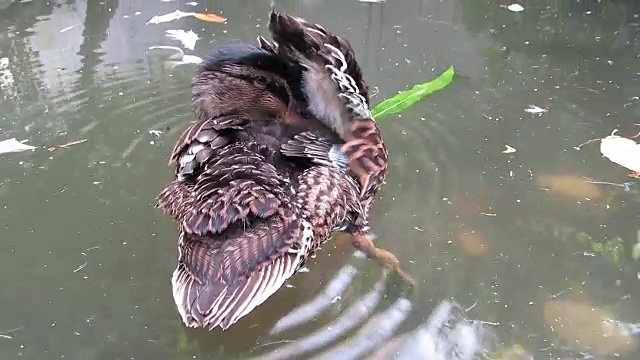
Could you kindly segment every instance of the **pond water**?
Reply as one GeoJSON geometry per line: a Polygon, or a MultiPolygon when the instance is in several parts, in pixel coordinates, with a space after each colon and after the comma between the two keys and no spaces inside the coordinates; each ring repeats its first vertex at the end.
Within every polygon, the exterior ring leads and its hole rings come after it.
{"type": "Polygon", "coordinates": [[[295,275],[290,284],[226,332],[184,329],[174,308],[169,280],[176,261],[175,225],[153,207],[154,198],[173,174],[166,162],[170,148],[192,116],[189,101],[193,65],[166,66],[169,51],[149,50],[150,46],[181,44],[165,36],[166,29],[193,29],[201,38],[191,55],[205,55],[215,44],[253,40],[265,31],[269,1],[205,1],[194,5],[183,1],[33,0],[0,2],[0,139],[26,140],[38,150],[0,156],[0,277],[0,359],[159,359],[330,358],[343,359],[434,358],[451,359],[480,357],[478,349],[491,359],[637,359],[640,352],[635,324],[640,322],[640,268],[632,253],[638,240],[640,203],[637,180],[628,177],[628,171],[602,157],[596,143],[574,148],[589,139],[606,136],[615,129],[628,136],[636,134],[640,110],[640,5],[637,1],[523,0],[524,12],[508,11],[508,0],[389,0],[383,3],[336,0],[280,1],[280,7],[346,36],[352,42],[370,85],[380,90],[373,102],[436,76],[452,64],[458,74],[451,85],[401,114],[379,121],[391,155],[390,175],[371,216],[380,246],[393,251],[418,282],[415,292],[405,299],[391,291],[380,293],[376,264],[352,256],[353,250],[345,239],[334,239],[308,265],[311,272],[295,275]],[[327,295],[326,310],[281,333],[269,333],[280,318],[322,293],[333,278],[347,274],[353,281],[343,293],[327,295]],[[227,24],[208,23],[189,17],[168,23],[144,25],[151,17],[177,10],[214,12],[228,18],[227,24]],[[550,110],[537,115],[524,111],[530,104],[550,110]],[[346,332],[332,338],[329,333],[339,324],[346,332]],[[353,308],[360,317],[344,318],[353,308]],[[506,144],[517,151],[504,153],[506,144]]]}

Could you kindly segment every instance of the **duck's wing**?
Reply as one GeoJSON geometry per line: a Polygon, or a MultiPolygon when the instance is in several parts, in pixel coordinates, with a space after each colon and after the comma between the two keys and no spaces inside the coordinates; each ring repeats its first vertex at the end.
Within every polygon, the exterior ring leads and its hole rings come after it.
{"type": "MultiPolygon", "coordinates": [[[[229,195],[217,195],[216,202],[229,209],[229,198],[240,213],[246,213],[217,235],[197,236],[198,226],[186,221],[180,235],[180,261],[172,279],[174,298],[183,320],[188,326],[226,329],[270,297],[303,265],[305,260],[316,250],[319,243],[347,215],[350,204],[356,203],[357,184],[341,170],[327,167],[311,167],[296,179],[296,192],[289,202],[281,201],[286,195],[273,199],[278,207],[271,216],[243,207],[246,198],[261,198],[267,194],[250,195],[258,190],[256,183],[252,189],[232,187],[218,191],[229,195]]],[[[222,223],[228,223],[232,216],[228,215],[222,223]]],[[[215,226],[209,226],[214,232],[218,228],[217,221],[215,226]]]]}
{"type": "Polygon", "coordinates": [[[272,10],[270,15],[269,28],[276,43],[279,55],[299,63],[305,67],[302,86],[308,100],[309,108],[316,118],[335,131],[345,142],[341,147],[342,151],[349,160],[349,166],[361,185],[361,200],[368,204],[385,179],[388,163],[388,152],[369,109],[368,92],[353,50],[347,41],[330,33],[319,25],[272,10]]]}
{"type": "Polygon", "coordinates": [[[314,229],[300,215],[294,199],[295,194],[288,177],[267,161],[275,151],[255,142],[237,140],[247,125],[243,119],[228,117],[192,123],[183,133],[172,152],[171,161],[176,163],[177,178],[162,191],[158,198],[158,206],[173,216],[179,224],[179,264],[172,279],[174,299],[185,324],[193,327],[226,328],[267,299],[301,266],[312,243],[314,229]]]}
{"type": "Polygon", "coordinates": [[[224,241],[218,238],[203,238],[182,230],[180,237],[180,255],[179,264],[174,272],[172,280],[174,299],[181,317],[187,326],[226,329],[277,291],[298,269],[303,264],[304,256],[313,233],[309,224],[292,218],[285,220],[280,217],[273,217],[267,221],[255,223],[246,229],[238,229],[229,233],[224,241]]]}
{"type": "Polygon", "coordinates": [[[186,325],[213,328],[219,326],[226,328],[276,291],[298,268],[303,260],[300,250],[311,242],[313,233],[310,225],[300,218],[293,203],[293,193],[287,179],[272,165],[267,163],[265,155],[270,149],[255,143],[233,143],[220,147],[212,147],[212,142],[221,143],[224,137],[228,143],[232,138],[219,134],[223,131],[219,129],[215,137],[202,122],[192,125],[182,137],[183,146],[177,146],[174,156],[181,168],[180,161],[189,155],[193,146],[205,145],[214,150],[204,163],[195,158],[190,160],[198,162],[195,173],[183,180],[176,179],[159,196],[158,205],[178,220],[180,233],[179,240],[180,260],[172,280],[176,304],[186,325]],[[201,142],[200,132],[208,134],[209,142],[201,142]]]}

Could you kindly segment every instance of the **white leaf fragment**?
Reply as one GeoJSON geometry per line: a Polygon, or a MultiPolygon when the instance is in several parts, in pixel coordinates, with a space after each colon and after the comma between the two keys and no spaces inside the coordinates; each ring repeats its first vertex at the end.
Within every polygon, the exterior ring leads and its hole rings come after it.
{"type": "Polygon", "coordinates": [[[14,138],[11,139],[0,141],[0,154],[20,152],[30,150],[36,149],[36,147],[25,144],[19,141],[14,138]]]}
{"type": "Polygon", "coordinates": [[[603,156],[607,158],[611,161],[628,169],[635,172],[640,172],[640,145],[631,139],[614,135],[618,130],[614,130],[610,135],[602,139],[600,145],[600,150],[603,156]]]}
{"type": "Polygon", "coordinates": [[[166,36],[173,39],[180,41],[186,49],[194,50],[196,43],[200,38],[196,33],[191,30],[187,32],[187,31],[179,29],[181,30],[166,30],[166,36]]]}
{"type": "Polygon", "coordinates": [[[177,67],[177,65],[188,64],[199,64],[203,62],[203,59],[197,56],[193,55],[184,55],[181,60],[174,63],[177,67]]]}
{"type": "Polygon", "coordinates": [[[514,4],[511,4],[506,7],[509,11],[516,12],[521,12],[525,10],[523,6],[517,3],[512,3],[514,4]]]}
{"type": "Polygon", "coordinates": [[[549,111],[548,109],[539,107],[535,105],[530,105],[523,111],[534,114],[538,114],[545,113],[549,111]]]}
{"type": "Polygon", "coordinates": [[[194,14],[195,13],[187,12],[183,12],[179,10],[175,10],[177,11],[163,15],[157,15],[151,18],[146,24],[156,24],[173,21],[176,20],[186,17],[193,16],[194,14]]]}

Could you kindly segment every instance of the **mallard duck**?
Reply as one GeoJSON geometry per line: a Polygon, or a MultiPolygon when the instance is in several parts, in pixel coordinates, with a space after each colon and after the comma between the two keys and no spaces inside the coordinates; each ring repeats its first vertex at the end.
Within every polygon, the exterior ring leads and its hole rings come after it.
{"type": "Polygon", "coordinates": [[[182,320],[187,326],[226,329],[266,300],[290,278],[334,231],[346,231],[353,235],[354,243],[370,255],[379,258],[388,267],[401,272],[395,256],[376,248],[368,235],[367,215],[372,199],[386,175],[387,152],[368,110],[368,97],[359,68],[347,42],[324,31],[330,42],[321,43],[314,37],[302,39],[297,32],[302,29],[305,36],[322,28],[273,11],[269,19],[274,42],[261,38],[258,46],[242,44],[217,46],[197,69],[192,85],[192,103],[197,120],[186,129],[171,152],[170,162],[175,164],[175,179],[158,195],[157,206],[174,218],[178,225],[178,265],[172,276],[173,296],[182,320]],[[304,46],[302,40],[315,48],[294,52],[304,46]]]}

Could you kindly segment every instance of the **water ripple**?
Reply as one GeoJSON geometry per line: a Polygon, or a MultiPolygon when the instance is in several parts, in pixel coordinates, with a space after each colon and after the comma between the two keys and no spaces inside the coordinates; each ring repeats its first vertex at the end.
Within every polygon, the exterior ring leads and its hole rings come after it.
{"type": "Polygon", "coordinates": [[[418,114],[418,110],[409,110],[401,118],[385,120],[395,123],[387,126],[400,129],[391,134],[386,128],[386,140],[390,145],[392,163],[388,180],[388,184],[383,191],[390,194],[400,203],[415,203],[422,208],[434,208],[444,194],[448,194],[456,188],[458,173],[453,161],[460,147],[456,138],[446,124],[450,123],[441,112],[427,111],[418,114]]]}

